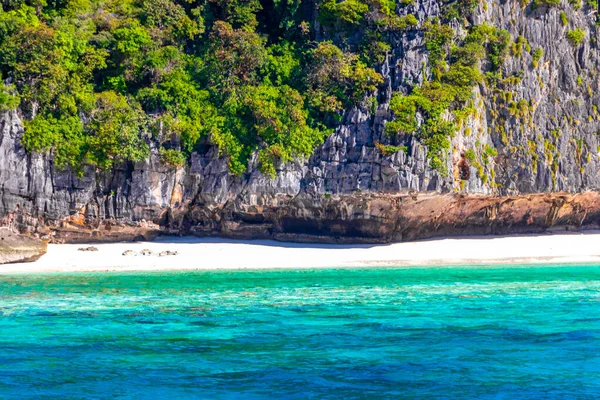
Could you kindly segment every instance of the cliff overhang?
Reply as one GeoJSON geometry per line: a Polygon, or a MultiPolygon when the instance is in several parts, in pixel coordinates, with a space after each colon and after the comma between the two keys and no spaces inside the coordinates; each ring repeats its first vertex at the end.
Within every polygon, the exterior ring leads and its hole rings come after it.
{"type": "Polygon", "coordinates": [[[557,193],[522,195],[498,197],[482,195],[432,194],[393,195],[385,194],[361,193],[314,198],[300,197],[280,199],[280,205],[264,207],[237,203],[227,203],[209,208],[201,204],[184,204],[177,208],[164,209],[157,207],[153,212],[158,216],[156,222],[108,220],[90,220],[77,214],[58,221],[48,220],[38,228],[53,242],[65,243],[100,241],[149,240],[159,235],[193,235],[201,237],[217,236],[238,239],[272,239],[284,241],[338,243],[384,243],[450,236],[495,235],[539,233],[561,231],[600,230],[600,192],[586,192],[578,194],[557,193]]]}

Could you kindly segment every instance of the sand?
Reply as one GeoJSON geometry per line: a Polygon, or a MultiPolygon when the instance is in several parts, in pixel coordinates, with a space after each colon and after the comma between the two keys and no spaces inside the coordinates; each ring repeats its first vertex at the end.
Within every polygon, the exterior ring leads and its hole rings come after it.
{"type": "Polygon", "coordinates": [[[208,239],[163,237],[153,242],[98,244],[81,245],[77,244],[49,245],[47,254],[35,262],[29,263],[0,265],[0,274],[68,272],[121,271],[250,269],[364,267],[391,266],[483,265],[504,264],[535,264],[600,263],[600,232],[497,237],[450,238],[381,245],[331,245],[288,243],[264,240],[250,241],[241,241],[213,238],[208,239]],[[128,250],[138,253],[145,249],[152,250],[152,255],[122,255],[128,250]],[[82,252],[77,249],[93,245],[99,250],[94,252],[82,252]],[[178,255],[158,256],[162,251],[177,251],[178,255]]]}

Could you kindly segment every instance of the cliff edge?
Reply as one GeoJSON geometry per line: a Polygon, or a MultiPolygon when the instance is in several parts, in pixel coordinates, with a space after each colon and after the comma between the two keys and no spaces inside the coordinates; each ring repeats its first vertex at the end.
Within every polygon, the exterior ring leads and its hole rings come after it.
{"type": "MultiPolygon", "coordinates": [[[[439,118],[456,122],[456,131],[447,136],[448,144],[433,151],[436,142],[419,131],[390,133],[386,126],[399,119],[392,100],[415,101],[415,90],[432,81],[431,22],[440,19],[447,1],[417,0],[396,5],[395,13],[412,21],[409,27],[389,32],[390,48],[376,68],[382,79],[371,103],[365,101],[342,112],[338,126],[310,156],[285,163],[275,163],[273,177],[262,174],[257,151],[250,158],[245,174],[231,174],[227,160],[210,138],[202,137],[183,167],[170,167],[161,162],[160,145],[148,139],[149,157],[139,162],[115,162],[108,171],[88,165],[78,172],[56,168],[52,151],[43,153],[27,152],[22,144],[24,115],[18,111],[0,111],[0,218],[10,219],[21,232],[56,242],[136,240],[163,234],[344,242],[386,242],[450,235],[532,233],[563,229],[600,229],[600,93],[597,12],[589,2],[580,8],[564,2],[474,2],[469,14],[447,24],[461,43],[478,27],[502,29],[511,40],[499,70],[488,69],[491,58],[480,59],[486,78],[477,80],[464,107],[469,109],[458,121],[456,108],[445,110],[439,118]]],[[[415,110],[406,121],[421,126],[426,123],[426,110],[415,110]]],[[[316,41],[332,39],[313,14],[316,41]]],[[[453,47],[449,45],[448,63],[467,52],[467,46],[453,47]]],[[[358,27],[351,38],[357,42],[363,33],[358,27]]]]}

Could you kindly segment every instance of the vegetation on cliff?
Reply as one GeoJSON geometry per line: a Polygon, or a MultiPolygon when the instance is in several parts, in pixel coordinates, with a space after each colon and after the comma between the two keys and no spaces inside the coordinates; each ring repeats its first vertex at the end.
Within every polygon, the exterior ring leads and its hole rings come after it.
{"type": "MultiPolygon", "coordinates": [[[[18,108],[26,122],[22,142],[29,152],[51,152],[56,166],[80,170],[85,163],[106,170],[121,162],[143,160],[154,146],[165,165],[184,166],[191,153],[209,143],[216,145],[233,173],[244,174],[251,156],[256,153],[261,171],[274,177],[276,164],[310,154],[341,121],[344,112],[355,106],[374,112],[380,98],[382,64],[408,34],[422,38],[429,62],[423,64],[423,81],[395,84],[390,106],[392,120],[387,122],[385,130],[394,145],[379,153],[387,156],[394,148],[405,149],[410,135],[426,146],[430,166],[445,174],[451,139],[465,118],[473,112],[472,89],[481,82],[493,86],[502,81],[520,79],[502,74],[502,60],[511,53],[515,58],[530,52],[532,67],[537,68],[545,52],[539,47],[533,50],[521,34],[513,42],[508,32],[488,24],[474,25],[469,17],[478,6],[485,10],[487,3],[476,0],[442,0],[439,16],[417,19],[413,0],[120,0],[8,0],[0,2],[0,95],[0,111],[18,108]]],[[[521,1],[521,6],[550,11],[560,5],[558,0],[521,1]]],[[[564,36],[576,48],[587,40],[584,30],[566,30],[564,36]]],[[[520,116],[527,110],[526,100],[508,101],[510,114],[520,116]]],[[[560,16],[563,26],[568,24],[564,11],[560,16]]]]}
{"type": "MultiPolygon", "coordinates": [[[[219,147],[221,153],[229,157],[231,170],[236,173],[244,173],[249,156],[258,149],[262,171],[273,175],[276,160],[288,161],[295,156],[308,156],[338,122],[342,111],[362,101],[381,81],[381,76],[370,67],[369,57],[325,41],[316,44],[301,1],[172,0],[12,0],[0,4],[0,73],[6,84],[0,93],[0,109],[5,110],[19,107],[26,120],[23,142],[29,151],[52,151],[58,166],[80,168],[85,162],[106,169],[123,160],[137,161],[147,157],[150,143],[158,143],[162,159],[168,164],[181,165],[204,136],[219,147]]],[[[331,10],[329,18],[335,23],[346,14],[331,10]]]]}
{"type": "Polygon", "coordinates": [[[426,46],[430,54],[430,61],[433,72],[431,81],[425,83],[420,87],[414,87],[409,95],[395,92],[389,106],[396,118],[386,125],[386,131],[391,135],[416,134],[429,149],[430,165],[442,173],[446,170],[444,163],[446,155],[450,148],[450,139],[455,133],[459,121],[473,110],[473,106],[467,104],[472,98],[473,87],[484,79],[481,66],[484,57],[489,65],[489,72],[497,71],[511,41],[508,32],[486,24],[472,26],[466,37],[454,44],[454,30],[437,20],[426,27],[426,46]],[[417,119],[417,113],[422,114],[422,124],[417,119]]]}

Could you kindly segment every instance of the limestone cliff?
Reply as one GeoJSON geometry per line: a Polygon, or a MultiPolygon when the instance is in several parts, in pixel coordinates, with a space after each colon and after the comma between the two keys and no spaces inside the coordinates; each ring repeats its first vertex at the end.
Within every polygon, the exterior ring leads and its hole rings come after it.
{"type": "MultiPolygon", "coordinates": [[[[359,241],[383,242],[446,235],[530,232],[559,229],[599,228],[600,224],[600,132],[597,30],[595,10],[587,6],[580,9],[523,6],[520,1],[481,2],[470,17],[472,25],[486,22],[509,31],[515,42],[521,36],[531,49],[543,48],[541,59],[534,60],[530,51],[513,51],[504,63],[503,74],[507,77],[494,88],[482,83],[474,89],[475,112],[463,123],[446,158],[446,171],[429,168],[428,150],[413,134],[394,141],[383,130],[392,116],[388,106],[393,92],[404,91],[428,78],[427,57],[423,30],[417,27],[394,35],[392,51],[380,68],[385,83],[379,88],[377,110],[365,106],[347,110],[343,122],[310,159],[279,166],[275,180],[261,174],[253,159],[245,176],[232,176],[228,171],[227,163],[207,141],[202,152],[194,153],[188,166],[175,170],[161,164],[155,150],[146,162],[124,164],[104,173],[88,168],[82,176],[55,168],[50,154],[27,154],[20,143],[23,127],[18,111],[0,113],[0,217],[14,220],[20,230],[56,241],[124,240],[165,233],[304,240],[359,241]],[[574,47],[565,33],[577,26],[585,32],[585,41],[574,47]],[[378,142],[404,147],[388,157],[381,154],[374,144],[378,142]],[[560,12],[566,13],[568,25],[561,23],[560,12]]],[[[401,10],[415,15],[421,24],[440,13],[440,1],[420,0],[401,10]]]]}

